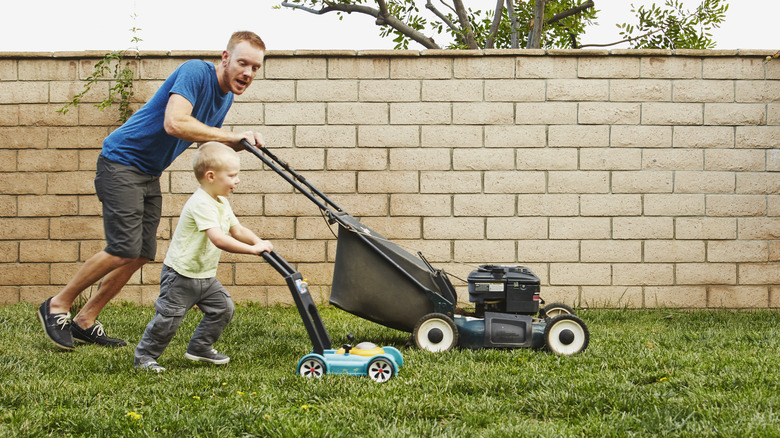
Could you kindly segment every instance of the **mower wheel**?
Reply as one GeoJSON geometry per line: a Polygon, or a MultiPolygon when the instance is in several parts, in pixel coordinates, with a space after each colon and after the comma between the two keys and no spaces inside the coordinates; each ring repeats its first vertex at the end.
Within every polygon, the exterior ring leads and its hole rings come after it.
{"type": "Polygon", "coordinates": [[[547,319],[544,334],[545,343],[547,348],[554,353],[567,356],[576,354],[585,350],[589,343],[589,332],[584,322],[576,316],[567,314],[562,314],[547,319]]]}
{"type": "Polygon", "coordinates": [[[576,314],[573,308],[565,304],[561,303],[550,303],[539,310],[538,317],[542,319],[559,315],[567,314],[576,315],[576,314]]]}
{"type": "Polygon", "coordinates": [[[395,372],[393,365],[390,360],[383,357],[377,357],[369,362],[367,369],[367,373],[370,379],[378,383],[384,383],[394,376],[395,372]]]}
{"type": "Polygon", "coordinates": [[[452,319],[445,315],[440,313],[432,313],[424,316],[418,321],[413,331],[413,337],[415,345],[420,349],[432,352],[441,352],[448,351],[457,345],[458,339],[457,327],[452,319]]]}
{"type": "Polygon", "coordinates": [[[322,359],[312,356],[304,359],[301,363],[299,367],[299,374],[304,377],[311,378],[320,378],[325,375],[327,371],[325,363],[322,359]]]}

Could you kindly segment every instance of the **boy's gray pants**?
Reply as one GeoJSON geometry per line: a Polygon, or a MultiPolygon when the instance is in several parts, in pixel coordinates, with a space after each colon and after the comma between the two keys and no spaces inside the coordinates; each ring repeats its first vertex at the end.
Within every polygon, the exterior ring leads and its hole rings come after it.
{"type": "Polygon", "coordinates": [[[175,334],[187,311],[196,304],[205,315],[193,334],[187,349],[188,353],[198,355],[209,352],[233,317],[235,306],[229,294],[216,278],[195,279],[182,276],[170,267],[163,265],[160,284],[160,294],[155,304],[156,314],[147,326],[142,338],[135,350],[134,364],[138,365],[157,359],[163,352],[175,334]]]}

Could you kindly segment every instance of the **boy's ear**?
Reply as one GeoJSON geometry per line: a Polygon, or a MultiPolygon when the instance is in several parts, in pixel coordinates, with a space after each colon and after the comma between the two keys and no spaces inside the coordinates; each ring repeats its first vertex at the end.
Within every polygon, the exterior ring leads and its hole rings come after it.
{"type": "Polygon", "coordinates": [[[210,182],[213,182],[215,178],[215,172],[212,170],[207,170],[204,175],[204,179],[210,182]]]}

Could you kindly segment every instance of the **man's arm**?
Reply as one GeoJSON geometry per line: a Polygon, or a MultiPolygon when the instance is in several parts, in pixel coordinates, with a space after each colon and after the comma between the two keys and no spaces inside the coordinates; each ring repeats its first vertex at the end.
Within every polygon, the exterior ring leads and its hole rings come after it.
{"type": "Polygon", "coordinates": [[[241,140],[245,139],[251,144],[263,147],[264,143],[262,136],[258,133],[251,131],[239,132],[233,132],[223,129],[209,126],[201,122],[191,115],[193,107],[189,100],[178,94],[171,94],[165,111],[164,126],[166,133],[185,141],[196,142],[216,141],[227,144],[237,150],[242,150],[241,140]]]}

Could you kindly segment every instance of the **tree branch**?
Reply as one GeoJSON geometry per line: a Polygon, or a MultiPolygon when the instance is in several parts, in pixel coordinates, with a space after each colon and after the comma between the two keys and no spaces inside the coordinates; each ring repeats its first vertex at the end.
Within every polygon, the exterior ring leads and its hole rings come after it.
{"type": "Polygon", "coordinates": [[[503,8],[504,0],[497,0],[494,16],[489,33],[485,46],[485,49],[493,49],[494,43],[502,17],[503,13],[503,8]]]}
{"type": "Polygon", "coordinates": [[[459,31],[456,25],[445,15],[436,8],[431,2],[431,0],[427,0],[426,4],[426,8],[430,10],[433,13],[440,19],[451,29],[455,31],[459,31]]]}
{"type": "Polygon", "coordinates": [[[534,19],[532,23],[532,27],[529,33],[526,48],[529,49],[538,49],[541,45],[541,38],[544,21],[544,13],[546,0],[536,0],[535,4],[534,19]]]}
{"type": "Polygon", "coordinates": [[[469,19],[467,12],[463,4],[462,0],[454,0],[454,3],[460,24],[461,24],[465,42],[469,49],[478,49],[473,32],[469,19]]]}
{"type": "Polygon", "coordinates": [[[317,15],[321,15],[330,12],[343,12],[350,13],[354,12],[372,16],[376,19],[378,25],[387,25],[420,44],[427,49],[440,49],[433,39],[410,27],[388,12],[384,1],[379,0],[379,3],[385,12],[369,7],[360,5],[337,3],[329,3],[329,6],[322,8],[318,10],[309,8],[296,4],[285,1],[281,3],[282,6],[294,9],[300,9],[317,15]]]}
{"type": "Polygon", "coordinates": [[[549,25],[557,22],[561,20],[570,16],[578,14],[587,9],[594,7],[594,0],[589,0],[581,5],[563,12],[557,14],[550,18],[545,24],[549,25]]]}

